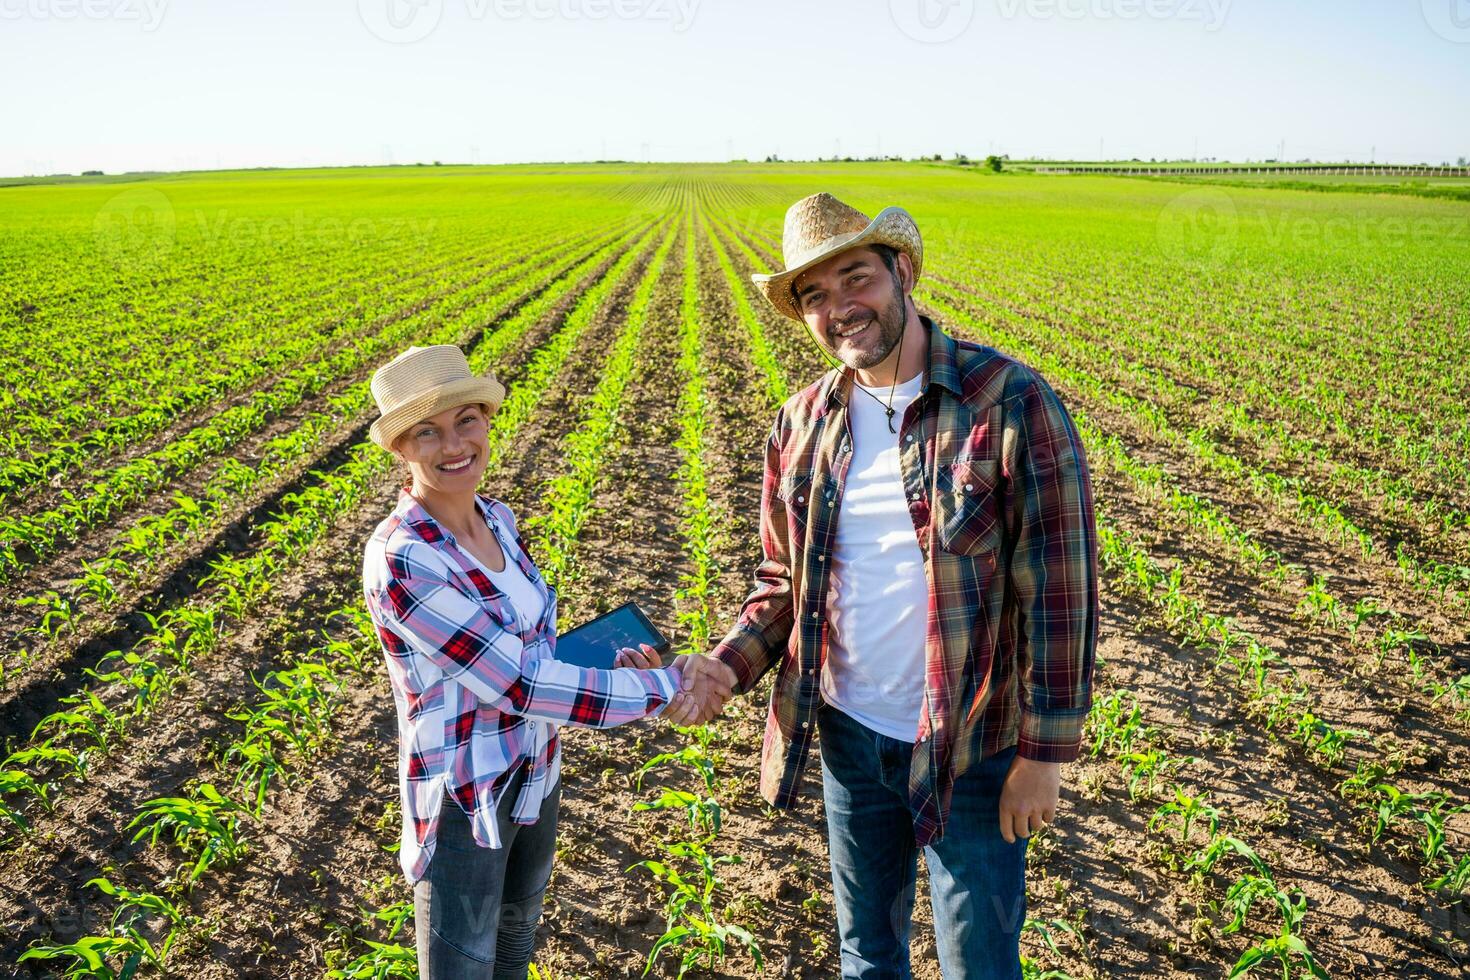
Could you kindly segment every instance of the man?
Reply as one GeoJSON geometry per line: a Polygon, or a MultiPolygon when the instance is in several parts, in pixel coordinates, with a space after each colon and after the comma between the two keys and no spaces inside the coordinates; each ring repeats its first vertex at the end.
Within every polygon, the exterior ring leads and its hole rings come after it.
{"type": "MultiPolygon", "coordinates": [[[[911,295],[922,268],[922,241],[909,214],[889,207],[872,220],[826,193],[799,200],[786,214],[783,272],[752,277],[777,311],[806,325],[838,367],[782,405],[766,445],[761,527],[763,558],[736,625],[706,658],[690,658],[684,683],[705,671],[743,694],[776,666],[762,759],[761,794],[779,808],[795,802],[812,738],[820,732],[823,787],[844,978],[909,977],[908,939],[919,849],[928,867],[941,967],[946,978],[1018,978],[1027,839],[1054,819],[1062,764],[1075,758],[1088,709],[1097,629],[1096,539],[1090,483],[1078,434],[1054,392],[1029,368],[987,347],[954,339],[917,311],[911,295]]],[[[723,703],[711,698],[701,716],[713,716],[723,703]]]]}

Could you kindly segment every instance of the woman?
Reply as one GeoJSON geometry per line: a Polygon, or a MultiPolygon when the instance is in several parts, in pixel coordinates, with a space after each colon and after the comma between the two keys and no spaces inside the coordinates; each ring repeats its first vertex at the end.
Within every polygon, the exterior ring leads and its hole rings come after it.
{"type": "Polygon", "coordinates": [[[700,692],[682,692],[679,667],[662,668],[653,649],[621,650],[613,670],[584,669],[555,660],[556,597],[529,557],[507,505],[475,492],[489,456],[488,423],[506,391],[493,377],[474,377],[460,348],[443,345],[407,350],[375,372],[370,386],[381,415],[371,426],[371,438],[407,464],[411,477],[391,515],[380,524],[366,547],[363,574],[367,604],[384,650],[399,719],[403,824],[400,863],[414,891],[419,968],[423,980],[478,977],[526,978],[555,849],[560,762],[557,726],[610,727],[660,713],[677,725],[696,717],[700,692]]]}

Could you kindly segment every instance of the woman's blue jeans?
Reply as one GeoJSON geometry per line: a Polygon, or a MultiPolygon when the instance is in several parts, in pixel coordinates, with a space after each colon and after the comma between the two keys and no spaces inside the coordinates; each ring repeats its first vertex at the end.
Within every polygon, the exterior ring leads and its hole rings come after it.
{"type": "MultiPolygon", "coordinates": [[[[823,705],[818,718],[832,876],[840,942],[842,977],[848,980],[902,980],[911,976],[909,937],[916,882],[917,854],[907,790],[913,745],[873,731],[831,706],[823,705]]],[[[1025,918],[1025,839],[1008,845],[999,832],[999,796],[1016,749],[1012,747],[982,761],[956,780],[944,838],[925,849],[940,965],[945,980],[1020,980],[1019,937],[1025,918]]]]}
{"type": "Polygon", "coordinates": [[[554,859],[560,792],[560,781],[543,803],[537,824],[521,826],[511,820],[511,808],[525,778],[525,766],[506,785],[496,813],[502,847],[482,848],[472,838],[469,819],[448,795],[440,814],[435,849],[426,876],[415,885],[415,924],[420,980],[525,980],[534,949],[535,936],[554,859]]]}

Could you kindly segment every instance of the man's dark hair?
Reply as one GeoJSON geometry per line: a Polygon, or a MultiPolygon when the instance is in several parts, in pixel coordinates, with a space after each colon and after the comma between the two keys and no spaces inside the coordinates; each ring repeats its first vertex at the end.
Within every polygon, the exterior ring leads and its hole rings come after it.
{"type": "Polygon", "coordinates": [[[899,277],[897,269],[898,250],[892,246],[882,243],[875,243],[868,246],[879,255],[891,275],[897,284],[899,277]]]}

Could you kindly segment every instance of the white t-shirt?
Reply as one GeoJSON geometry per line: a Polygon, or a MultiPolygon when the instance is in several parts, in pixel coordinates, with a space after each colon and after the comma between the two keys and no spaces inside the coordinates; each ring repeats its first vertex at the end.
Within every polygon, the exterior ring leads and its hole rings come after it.
{"type": "MultiPolygon", "coordinates": [[[[925,646],[929,593],[924,563],[902,483],[898,432],[890,432],[885,408],[890,388],[860,390],[855,381],[848,403],[853,451],[838,517],[827,602],[831,630],[821,689],[825,700],[873,730],[903,741],[915,742],[925,689],[925,646]]],[[[922,389],[923,373],[893,390],[893,429],[898,430],[904,413],[922,389]]]]}
{"type": "Polygon", "coordinates": [[[470,561],[484,572],[496,588],[505,594],[520,621],[522,630],[533,625],[538,621],[545,609],[545,600],[542,594],[520,569],[518,565],[512,558],[510,549],[497,534],[497,540],[500,544],[505,568],[501,571],[492,571],[468,549],[457,545],[459,549],[470,561]]]}

